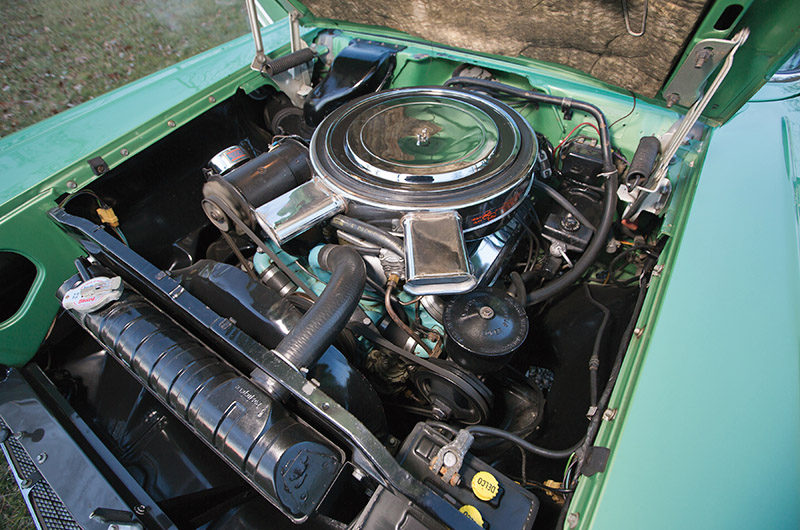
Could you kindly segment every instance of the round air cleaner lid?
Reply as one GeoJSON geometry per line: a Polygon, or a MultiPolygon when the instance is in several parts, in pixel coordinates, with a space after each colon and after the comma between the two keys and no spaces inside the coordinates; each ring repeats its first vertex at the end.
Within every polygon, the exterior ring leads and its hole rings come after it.
{"type": "Polygon", "coordinates": [[[496,288],[487,288],[452,297],[447,303],[444,310],[443,321],[447,337],[446,348],[449,358],[473,372],[484,373],[498,370],[509,361],[512,355],[522,344],[527,336],[529,326],[527,316],[523,307],[507,294],[496,288]]]}
{"type": "Polygon", "coordinates": [[[472,92],[440,87],[417,87],[381,92],[367,96],[342,107],[327,117],[315,131],[310,148],[312,167],[326,185],[347,199],[381,208],[404,212],[418,210],[457,210],[496,199],[506,201],[509,192],[525,188],[518,196],[527,193],[536,152],[536,140],[527,122],[515,111],[501,102],[472,92]]]}

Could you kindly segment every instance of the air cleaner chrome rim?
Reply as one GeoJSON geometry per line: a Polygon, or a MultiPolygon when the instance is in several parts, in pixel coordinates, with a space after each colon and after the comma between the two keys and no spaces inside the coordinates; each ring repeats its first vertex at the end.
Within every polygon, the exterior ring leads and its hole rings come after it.
{"type": "Polygon", "coordinates": [[[537,148],[535,136],[529,125],[517,112],[497,100],[468,91],[438,87],[417,87],[382,92],[366,96],[335,111],[322,122],[312,137],[310,151],[312,167],[325,185],[349,200],[379,208],[402,212],[421,210],[459,210],[465,218],[465,233],[473,226],[489,224],[507,217],[529,190],[537,148]]]}

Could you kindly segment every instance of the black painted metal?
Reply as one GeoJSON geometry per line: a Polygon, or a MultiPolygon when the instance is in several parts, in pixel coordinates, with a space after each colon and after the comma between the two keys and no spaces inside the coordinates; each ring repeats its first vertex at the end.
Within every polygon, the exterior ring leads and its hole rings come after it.
{"type": "MultiPolygon", "coordinates": [[[[199,437],[264,496],[291,518],[301,522],[314,512],[337,475],[344,457],[341,451],[309,428],[288,416],[282,406],[268,397],[264,391],[236,372],[213,352],[197,341],[138,294],[127,291],[119,300],[100,310],[89,313],[70,311],[71,315],[158,397],[199,437]]],[[[68,280],[60,295],[75,282],[68,280]]]]}
{"type": "Polygon", "coordinates": [[[355,40],[337,55],[326,77],[316,86],[307,99],[304,105],[305,122],[312,127],[318,125],[326,115],[345,103],[359,96],[378,90],[385,85],[395,66],[397,48],[359,40],[355,40]]]}
{"type": "Polygon", "coordinates": [[[249,367],[252,376],[259,380],[271,379],[306,406],[306,410],[334,431],[352,451],[354,464],[395,494],[405,497],[455,530],[474,528],[474,524],[466,518],[451,504],[400,467],[386,449],[362,423],[318,388],[308,382],[303,375],[275,354],[243,333],[228,320],[218,315],[182,288],[177,282],[92,222],[66,213],[63,209],[56,208],[48,212],[52,219],[75,236],[87,252],[157,303],[226,356],[229,361],[242,368],[249,367]]]}
{"type": "Polygon", "coordinates": [[[109,526],[89,517],[95,508],[105,508],[128,512],[140,505],[148,507],[144,515],[135,517],[148,528],[165,530],[176,528],[158,506],[78,416],[36,365],[29,365],[24,374],[18,370],[11,370],[7,378],[0,383],[0,414],[10,430],[19,437],[15,439],[36,462],[37,471],[57,493],[78,524],[87,530],[104,530],[109,526]],[[81,484],[82,488],[76,488],[74,484],[81,484]]]}

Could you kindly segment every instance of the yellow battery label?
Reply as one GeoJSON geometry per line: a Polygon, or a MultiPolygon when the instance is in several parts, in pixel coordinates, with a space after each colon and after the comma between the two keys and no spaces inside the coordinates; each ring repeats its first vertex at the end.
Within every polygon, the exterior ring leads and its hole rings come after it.
{"type": "Polygon", "coordinates": [[[499,485],[497,480],[490,472],[482,471],[475,474],[471,482],[471,487],[474,494],[478,499],[485,501],[491,501],[499,493],[499,485]]]}
{"type": "Polygon", "coordinates": [[[480,526],[483,526],[483,519],[481,514],[478,509],[474,506],[470,505],[464,505],[458,510],[472,520],[480,526]]]}

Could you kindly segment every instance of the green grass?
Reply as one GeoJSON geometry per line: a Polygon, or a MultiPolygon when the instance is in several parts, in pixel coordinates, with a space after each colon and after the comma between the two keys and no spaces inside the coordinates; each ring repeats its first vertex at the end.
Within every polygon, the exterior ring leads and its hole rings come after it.
{"type": "MultiPolygon", "coordinates": [[[[0,19],[4,23],[0,36],[0,137],[4,136],[184,59],[246,33],[248,29],[243,1],[237,0],[0,0],[0,19]]],[[[4,461],[0,466],[0,530],[18,530],[34,528],[23,499],[4,461]]]]}
{"type": "Polygon", "coordinates": [[[248,31],[243,1],[235,0],[0,0],[0,18],[3,22],[3,31],[0,36],[0,137],[32,124],[193,55],[239,36],[248,31]]]}
{"type": "Polygon", "coordinates": [[[0,528],[7,530],[26,530],[35,528],[23,499],[14,479],[4,459],[0,454],[0,528]]]}

